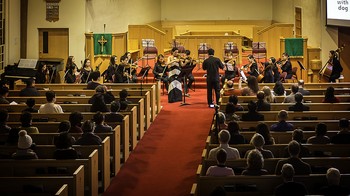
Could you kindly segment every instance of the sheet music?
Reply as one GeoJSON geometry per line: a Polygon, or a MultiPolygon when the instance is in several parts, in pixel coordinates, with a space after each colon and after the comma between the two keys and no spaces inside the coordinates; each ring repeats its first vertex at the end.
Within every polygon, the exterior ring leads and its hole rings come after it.
{"type": "Polygon", "coordinates": [[[35,69],[38,61],[37,59],[20,59],[18,66],[18,68],[24,68],[31,69],[35,69]]]}
{"type": "Polygon", "coordinates": [[[154,47],[155,41],[154,39],[142,39],[142,46],[145,47],[154,47]]]}

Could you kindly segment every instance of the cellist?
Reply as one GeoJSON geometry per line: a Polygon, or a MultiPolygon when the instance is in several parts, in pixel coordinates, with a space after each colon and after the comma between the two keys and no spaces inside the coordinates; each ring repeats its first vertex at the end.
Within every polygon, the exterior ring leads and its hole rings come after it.
{"type": "Polygon", "coordinates": [[[329,82],[335,82],[335,80],[339,78],[341,73],[343,70],[342,66],[341,65],[339,60],[338,60],[336,51],[332,50],[329,53],[329,59],[327,63],[332,66],[332,70],[331,74],[329,78],[329,82]]]}

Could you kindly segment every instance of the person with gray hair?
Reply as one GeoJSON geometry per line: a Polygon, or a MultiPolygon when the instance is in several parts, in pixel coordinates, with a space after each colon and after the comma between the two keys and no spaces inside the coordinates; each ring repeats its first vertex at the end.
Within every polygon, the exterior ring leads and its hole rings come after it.
{"type": "Polygon", "coordinates": [[[255,149],[251,150],[250,150],[247,157],[247,167],[242,173],[242,175],[257,176],[263,175],[267,175],[268,173],[268,171],[264,169],[263,170],[264,164],[264,160],[263,156],[259,150],[255,149]]]}
{"type": "Polygon", "coordinates": [[[299,80],[298,83],[298,88],[299,86],[298,92],[299,92],[303,95],[310,95],[310,92],[309,91],[304,89],[304,80],[299,80]]]}
{"type": "Polygon", "coordinates": [[[298,182],[294,182],[294,180],[293,180],[295,172],[293,167],[291,164],[285,163],[287,164],[284,164],[281,170],[281,177],[283,178],[284,182],[276,187],[275,189],[275,193],[274,193],[276,196],[281,195],[286,196],[290,195],[292,196],[307,195],[308,193],[306,188],[304,184],[298,182]]]}
{"type": "Polygon", "coordinates": [[[235,148],[229,146],[228,143],[230,139],[230,133],[226,130],[221,130],[218,135],[220,145],[217,147],[210,150],[209,153],[208,158],[211,159],[215,159],[217,152],[221,149],[222,149],[226,150],[227,154],[227,159],[230,160],[239,159],[240,157],[239,151],[235,148]]]}
{"type": "Polygon", "coordinates": [[[279,122],[275,124],[271,125],[271,126],[270,130],[273,131],[291,131],[295,128],[294,127],[291,123],[286,122],[286,121],[288,118],[288,112],[285,110],[281,110],[280,112],[279,110],[278,116],[279,122]]]}
{"type": "Polygon", "coordinates": [[[321,188],[320,190],[320,194],[325,195],[349,195],[350,193],[350,189],[346,187],[340,186],[341,175],[338,169],[334,168],[329,168],[327,171],[326,175],[328,184],[327,186],[321,188]]]}
{"type": "Polygon", "coordinates": [[[302,161],[299,157],[300,150],[300,146],[298,142],[294,140],[288,143],[288,150],[290,157],[286,159],[282,160],[279,160],[276,166],[275,173],[276,175],[280,175],[282,166],[286,163],[292,164],[296,175],[307,175],[311,174],[311,168],[309,164],[302,161]]]}
{"type": "MultiPolygon", "coordinates": [[[[274,157],[273,153],[269,150],[262,149],[265,143],[264,137],[260,134],[259,133],[255,133],[251,139],[250,144],[254,146],[255,148],[255,150],[257,150],[262,154],[263,158],[274,158],[274,157]]],[[[250,151],[247,151],[244,157],[247,158],[249,154],[252,150],[248,150],[250,151]]]]}
{"type": "Polygon", "coordinates": [[[233,176],[235,175],[233,169],[225,166],[225,165],[227,158],[227,154],[226,150],[222,149],[221,149],[217,151],[216,155],[217,165],[209,167],[206,173],[207,176],[233,176]]]}

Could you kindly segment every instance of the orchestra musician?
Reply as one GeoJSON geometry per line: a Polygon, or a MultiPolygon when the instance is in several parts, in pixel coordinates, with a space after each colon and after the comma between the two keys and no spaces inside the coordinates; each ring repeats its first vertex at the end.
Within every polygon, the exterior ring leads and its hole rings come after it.
{"type": "Polygon", "coordinates": [[[272,70],[272,68],[273,64],[268,62],[265,62],[264,65],[264,75],[263,82],[266,83],[274,83],[274,76],[272,70]]]}
{"type": "Polygon", "coordinates": [[[169,79],[168,98],[168,102],[171,103],[175,102],[182,101],[182,86],[179,78],[178,77],[180,73],[181,65],[180,57],[178,53],[178,48],[174,47],[171,51],[171,55],[168,57],[167,62],[168,67],[169,71],[169,79]]]}
{"type": "Polygon", "coordinates": [[[40,84],[49,83],[49,70],[47,69],[47,65],[44,62],[40,63],[40,64],[36,73],[35,79],[35,83],[40,84]]]}
{"type": "Polygon", "coordinates": [[[255,59],[253,55],[248,55],[248,59],[249,63],[250,64],[246,65],[249,69],[247,73],[251,75],[252,76],[258,77],[259,73],[257,64],[255,59]]]}
{"type": "Polygon", "coordinates": [[[80,83],[81,81],[81,76],[76,65],[72,65],[74,66],[70,66],[68,70],[66,72],[65,79],[66,83],[80,83]]]}
{"type": "Polygon", "coordinates": [[[83,63],[83,66],[81,70],[81,82],[83,83],[87,83],[92,80],[91,75],[90,75],[93,71],[91,64],[91,63],[90,59],[85,59],[83,63]]]}
{"type": "Polygon", "coordinates": [[[224,86],[225,82],[225,80],[230,80],[234,78],[235,78],[236,74],[236,61],[234,60],[232,52],[229,52],[228,57],[225,61],[224,59],[224,71],[225,71],[224,75],[221,79],[222,86],[224,86]]]}
{"type": "Polygon", "coordinates": [[[137,83],[137,79],[136,70],[138,67],[137,63],[139,62],[137,61],[133,61],[132,57],[131,59],[131,54],[130,52],[126,52],[124,55],[126,58],[127,65],[125,69],[125,73],[126,71],[130,77],[129,82],[130,83],[137,83]]]}
{"type": "Polygon", "coordinates": [[[285,72],[286,72],[286,76],[285,79],[291,79],[293,75],[292,70],[292,66],[290,61],[289,60],[289,55],[287,53],[283,53],[282,56],[282,60],[281,67],[282,73],[285,72]]]}
{"type": "Polygon", "coordinates": [[[153,71],[154,76],[156,80],[160,80],[164,83],[167,90],[168,90],[169,82],[168,74],[168,70],[167,66],[165,62],[164,56],[161,54],[159,54],[157,58],[157,62],[155,64],[153,71]]]}
{"type": "Polygon", "coordinates": [[[69,56],[66,63],[65,71],[66,71],[70,69],[73,69],[71,68],[75,66],[76,68],[77,66],[75,62],[75,57],[73,56],[69,56]]]}
{"type": "Polygon", "coordinates": [[[117,60],[117,56],[116,55],[112,55],[110,59],[109,65],[106,71],[102,74],[105,78],[105,82],[111,83],[114,82],[113,77],[113,76],[115,73],[117,68],[116,64],[117,60]]]}
{"type": "MultiPolygon", "coordinates": [[[[190,56],[191,53],[190,50],[185,50],[185,55],[182,59],[182,67],[186,67],[193,66],[197,64],[197,62],[193,60],[190,56]]],[[[192,83],[193,83],[195,79],[192,73],[191,71],[191,73],[187,75],[187,78],[188,82],[186,86],[187,88],[186,90],[185,88],[186,96],[189,96],[188,91],[190,90],[187,90],[192,88],[192,83]]]]}
{"type": "Polygon", "coordinates": [[[341,65],[339,60],[338,59],[336,51],[332,50],[329,53],[329,59],[327,63],[328,63],[328,65],[332,66],[332,70],[331,74],[329,78],[329,82],[334,82],[339,78],[341,73],[343,70],[342,66],[341,65]]]}
{"type": "Polygon", "coordinates": [[[113,82],[116,83],[129,83],[131,78],[130,77],[129,73],[126,71],[127,63],[127,57],[125,56],[121,56],[120,59],[120,63],[116,68],[116,70],[113,77],[113,82]]]}
{"type": "Polygon", "coordinates": [[[273,83],[278,82],[276,81],[280,81],[280,76],[281,78],[279,68],[276,63],[276,59],[274,57],[270,57],[269,60],[269,64],[273,65],[272,66],[273,78],[273,83]]]}

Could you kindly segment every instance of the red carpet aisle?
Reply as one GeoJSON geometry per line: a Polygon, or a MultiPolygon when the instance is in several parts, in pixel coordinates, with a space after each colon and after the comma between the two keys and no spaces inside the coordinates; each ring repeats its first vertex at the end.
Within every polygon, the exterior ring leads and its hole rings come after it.
{"type": "Polygon", "coordinates": [[[207,107],[206,98],[206,90],[202,89],[191,93],[191,98],[185,99],[190,105],[179,107],[180,103],[167,104],[167,95],[162,96],[162,104],[164,107],[145,135],[118,174],[112,181],[110,186],[104,194],[106,196],[119,195],[123,196],[158,195],[165,195],[180,196],[189,195],[192,184],[195,180],[195,174],[197,167],[200,162],[201,155],[209,129],[214,110],[207,107]]]}

